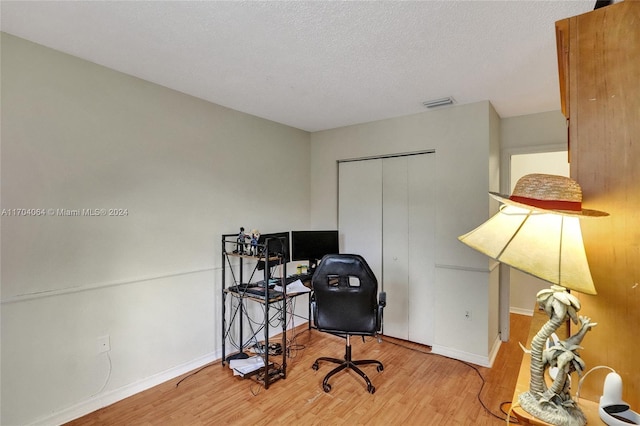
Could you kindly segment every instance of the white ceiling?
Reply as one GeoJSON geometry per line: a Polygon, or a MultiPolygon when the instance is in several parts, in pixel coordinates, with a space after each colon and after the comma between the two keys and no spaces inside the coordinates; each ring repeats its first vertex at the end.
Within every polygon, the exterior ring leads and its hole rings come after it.
{"type": "Polygon", "coordinates": [[[560,109],[559,98],[554,21],[593,10],[595,1],[420,1],[344,2],[324,1],[260,2],[228,1],[2,1],[0,6],[2,31],[230,108],[309,131],[316,131],[426,111],[421,102],[452,95],[459,105],[489,99],[501,118],[560,109]]]}

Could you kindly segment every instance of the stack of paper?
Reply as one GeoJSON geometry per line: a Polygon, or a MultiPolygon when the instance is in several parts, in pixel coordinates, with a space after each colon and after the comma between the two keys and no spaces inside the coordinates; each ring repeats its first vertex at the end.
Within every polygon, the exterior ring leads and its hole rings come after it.
{"type": "MultiPolygon", "coordinates": [[[[292,294],[309,292],[312,290],[303,284],[301,280],[297,280],[287,285],[286,290],[287,294],[290,295],[292,294]]],[[[279,291],[283,292],[282,286],[276,285],[273,290],[279,291]]]]}
{"type": "Polygon", "coordinates": [[[234,371],[234,375],[238,375],[243,376],[259,369],[265,365],[262,356],[254,356],[249,358],[241,359],[233,359],[229,361],[229,367],[234,371]]]}

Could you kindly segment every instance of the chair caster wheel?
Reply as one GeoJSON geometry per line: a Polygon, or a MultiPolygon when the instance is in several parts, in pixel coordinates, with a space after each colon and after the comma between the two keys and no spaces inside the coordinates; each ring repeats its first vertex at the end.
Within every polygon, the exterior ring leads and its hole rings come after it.
{"type": "Polygon", "coordinates": [[[374,394],[376,389],[375,388],[375,387],[371,385],[372,386],[368,386],[368,389],[367,389],[370,394],[374,394]]]}
{"type": "Polygon", "coordinates": [[[379,365],[378,367],[377,365],[377,370],[378,372],[382,372],[384,369],[385,368],[381,365],[379,365]]]}
{"type": "Polygon", "coordinates": [[[319,366],[317,362],[316,362],[312,365],[312,369],[315,371],[317,371],[319,368],[319,366]]]}
{"type": "Polygon", "coordinates": [[[331,391],[331,385],[327,383],[328,384],[324,384],[323,387],[324,392],[326,392],[327,393],[331,391]]]}

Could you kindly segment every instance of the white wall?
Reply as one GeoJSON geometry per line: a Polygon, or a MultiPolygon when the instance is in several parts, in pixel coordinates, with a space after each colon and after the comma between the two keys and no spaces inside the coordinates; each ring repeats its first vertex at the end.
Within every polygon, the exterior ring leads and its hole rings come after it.
{"type": "Polygon", "coordinates": [[[239,227],[258,228],[264,233],[309,228],[309,174],[310,138],[309,133],[220,107],[2,33],[2,116],[1,201],[3,209],[55,209],[43,216],[2,216],[1,321],[2,425],[64,421],[220,357],[220,234],[237,232],[239,227]],[[126,209],[126,216],[63,216],[57,209],[103,209],[126,209]],[[97,337],[110,335],[111,351],[97,354],[97,337]]]}
{"type": "MultiPolygon", "coordinates": [[[[501,159],[501,193],[510,194],[516,180],[524,174],[538,172],[564,175],[568,176],[567,147],[567,129],[566,120],[560,111],[542,113],[501,119],[501,159]],[[511,165],[514,158],[516,162],[511,165]]],[[[540,289],[547,288],[549,284],[542,280],[507,267],[506,270],[509,275],[510,307],[511,312],[528,315],[532,314],[535,306],[536,294],[540,289]]]]}
{"type": "Polygon", "coordinates": [[[311,222],[314,227],[337,227],[337,161],[347,159],[435,149],[437,167],[435,197],[438,202],[436,217],[436,326],[434,351],[483,364],[489,364],[498,332],[497,309],[497,291],[497,277],[490,271],[488,258],[460,243],[456,238],[487,220],[491,212],[489,191],[498,187],[498,116],[488,102],[451,107],[409,116],[314,133],[311,138],[311,222]],[[471,322],[464,319],[465,309],[474,312],[474,318],[471,322]]]}

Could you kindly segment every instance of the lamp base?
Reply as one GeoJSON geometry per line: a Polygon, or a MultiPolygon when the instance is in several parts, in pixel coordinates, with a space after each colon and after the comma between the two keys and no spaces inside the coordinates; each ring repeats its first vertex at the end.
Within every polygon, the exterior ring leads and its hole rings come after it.
{"type": "Polygon", "coordinates": [[[555,405],[548,402],[540,402],[530,391],[519,394],[519,403],[522,408],[530,414],[539,419],[551,424],[559,426],[584,426],[587,422],[586,416],[579,407],[567,407],[560,405],[555,405]]]}

